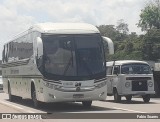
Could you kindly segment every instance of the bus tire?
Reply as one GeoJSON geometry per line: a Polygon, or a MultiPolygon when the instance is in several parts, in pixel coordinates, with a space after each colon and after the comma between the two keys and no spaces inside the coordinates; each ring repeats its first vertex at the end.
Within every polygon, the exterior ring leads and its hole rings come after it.
{"type": "Polygon", "coordinates": [[[83,107],[88,108],[90,108],[92,104],[92,101],[84,101],[82,102],[83,106],[83,107]]]}
{"type": "Polygon", "coordinates": [[[127,102],[131,102],[132,96],[131,95],[127,95],[126,97],[125,95],[127,102]]]}
{"type": "Polygon", "coordinates": [[[121,101],[121,97],[118,93],[117,89],[115,87],[113,94],[114,92],[114,100],[116,103],[120,103],[121,101]]]}
{"type": "Polygon", "coordinates": [[[32,99],[34,108],[39,108],[40,107],[40,103],[37,99],[35,87],[32,92],[32,99]]]}
{"type": "Polygon", "coordinates": [[[150,99],[150,95],[148,93],[147,95],[143,95],[142,97],[144,102],[147,103],[149,103],[150,99]]]}

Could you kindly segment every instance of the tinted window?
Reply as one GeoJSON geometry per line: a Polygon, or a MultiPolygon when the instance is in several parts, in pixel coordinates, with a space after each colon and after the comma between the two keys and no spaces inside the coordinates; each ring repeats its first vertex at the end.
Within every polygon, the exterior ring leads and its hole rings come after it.
{"type": "Polygon", "coordinates": [[[102,42],[101,38],[99,34],[82,34],[76,35],[78,34],[72,35],[47,35],[43,34],[42,37],[44,48],[44,72],[45,77],[51,78],[52,77],[54,79],[58,77],[58,79],[63,79],[67,80],[67,78],[74,80],[76,79],[80,80],[80,78],[83,79],[89,79],[98,78],[106,75],[106,70],[105,61],[102,42]]]}
{"type": "Polygon", "coordinates": [[[75,53],[74,48],[70,45],[73,45],[73,39],[72,37],[64,36],[57,36],[59,37],[51,36],[47,37],[43,37],[44,41],[45,39],[44,46],[45,58],[44,62],[45,66],[45,71],[48,73],[59,75],[70,75],[74,76],[76,72],[75,71],[75,63],[72,61],[75,60],[75,53]]]}
{"type": "Polygon", "coordinates": [[[8,49],[7,53],[8,51],[8,57],[7,55],[8,59],[8,62],[16,61],[19,60],[29,58],[33,55],[33,44],[32,40],[33,41],[31,37],[31,34],[28,34],[24,36],[14,40],[15,41],[13,41],[9,43],[8,44],[7,49],[8,47],[7,51],[8,49]]]}
{"type": "Polygon", "coordinates": [[[75,36],[76,50],[78,59],[77,60],[78,75],[82,75],[83,76],[87,74],[90,75],[95,74],[100,72],[105,71],[105,69],[104,64],[105,66],[104,58],[104,54],[102,48],[102,44],[100,36],[94,35],[77,35],[79,36],[75,36]]]}
{"type": "Polygon", "coordinates": [[[136,63],[138,64],[128,64],[122,65],[121,72],[123,74],[151,74],[152,73],[149,65],[145,64],[140,64],[136,63]]]}

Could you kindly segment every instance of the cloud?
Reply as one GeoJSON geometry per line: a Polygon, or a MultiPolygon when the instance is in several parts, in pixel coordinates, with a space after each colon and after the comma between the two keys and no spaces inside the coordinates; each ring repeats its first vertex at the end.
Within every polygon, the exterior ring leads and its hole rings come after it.
{"type": "MultiPolygon", "coordinates": [[[[139,17],[141,10],[144,6],[144,1],[148,1],[146,0],[4,0],[0,2],[0,33],[1,39],[0,37],[0,53],[2,49],[2,45],[10,38],[14,35],[25,30],[35,23],[42,22],[83,22],[90,23],[94,25],[108,24],[112,24],[116,25],[118,20],[123,19],[124,19],[125,22],[129,24],[129,27],[130,31],[135,31],[141,34],[140,29],[137,28],[135,24],[138,23],[139,17]]],[[[0,58],[1,57],[1,53],[0,54],[0,58]]]]}
{"type": "Polygon", "coordinates": [[[1,59],[3,44],[5,43],[15,35],[25,30],[35,22],[34,19],[34,17],[30,16],[22,15],[18,15],[17,11],[14,9],[12,9],[7,6],[5,6],[1,4],[0,7],[1,12],[0,13],[0,38],[1,36],[0,41],[0,59],[1,59]]]}

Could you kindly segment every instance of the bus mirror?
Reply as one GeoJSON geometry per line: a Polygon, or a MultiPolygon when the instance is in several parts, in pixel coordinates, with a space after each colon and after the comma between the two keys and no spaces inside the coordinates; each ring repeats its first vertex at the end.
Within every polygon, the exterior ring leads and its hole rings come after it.
{"type": "Polygon", "coordinates": [[[109,54],[114,54],[114,46],[113,42],[110,38],[106,37],[102,36],[104,37],[102,37],[105,42],[107,42],[109,50],[109,54]]]}
{"type": "Polygon", "coordinates": [[[37,58],[39,59],[43,54],[43,43],[41,38],[39,37],[37,37],[37,58]]]}

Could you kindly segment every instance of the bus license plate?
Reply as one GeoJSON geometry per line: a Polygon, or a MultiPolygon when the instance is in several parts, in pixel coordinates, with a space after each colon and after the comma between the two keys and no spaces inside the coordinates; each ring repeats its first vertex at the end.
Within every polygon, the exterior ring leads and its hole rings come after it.
{"type": "Polygon", "coordinates": [[[73,94],[73,98],[84,98],[84,94],[73,94]]]}

